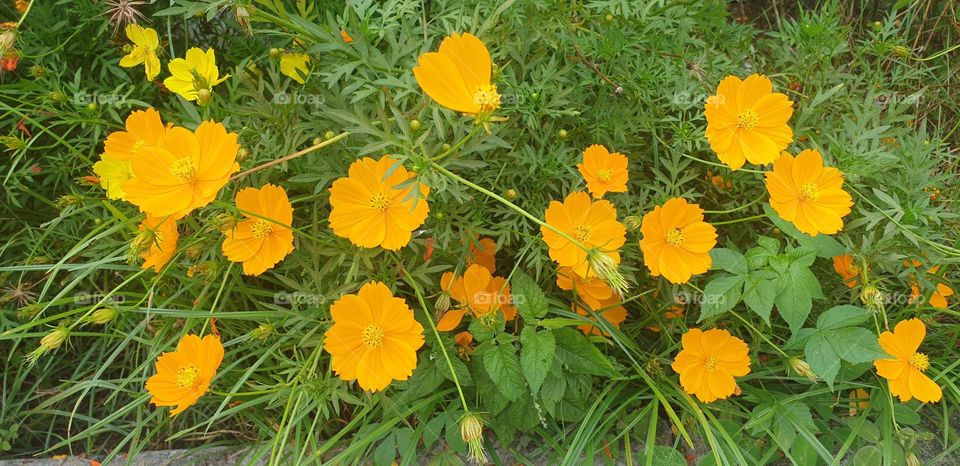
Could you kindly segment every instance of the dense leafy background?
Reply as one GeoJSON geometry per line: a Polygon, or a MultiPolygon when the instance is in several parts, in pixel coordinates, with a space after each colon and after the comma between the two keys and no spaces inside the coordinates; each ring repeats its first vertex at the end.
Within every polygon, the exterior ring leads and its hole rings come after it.
{"type": "MultiPolygon", "coordinates": [[[[488,440],[521,462],[539,456],[549,462],[620,461],[660,465],[695,464],[904,464],[911,453],[934,465],[958,462],[957,311],[923,305],[936,283],[955,281],[958,117],[957,10],[953,2],[841,2],[483,1],[470,5],[442,1],[253,2],[250,36],[234,17],[239,1],[152,3],[141,8],[161,35],[166,61],[193,46],[215,47],[222,72],[231,73],[209,108],[198,108],[144,79],[141,69],[119,68],[123,38],[114,34],[100,1],[35,1],[18,44],[25,58],[0,84],[4,152],[0,157],[4,201],[0,205],[0,358],[0,457],[63,453],[108,456],[167,446],[247,445],[252,456],[283,464],[321,461],[416,464],[427,459],[454,464],[465,450],[457,424],[462,413],[440,345],[449,351],[468,400],[488,420],[488,440]],[[327,228],[327,187],[359,156],[438,154],[473,130],[469,120],[432,104],[420,91],[409,69],[452,31],[471,31],[485,41],[499,67],[497,81],[509,121],[493,125],[444,162],[448,169],[499,194],[514,189],[518,205],[539,217],[548,203],[584,186],[575,166],[584,147],[599,142],[630,157],[630,193],[611,195],[621,217],[640,216],[673,195],[701,203],[721,233],[713,271],[680,288],[649,277],[637,246],[638,232],[629,232],[622,268],[634,285],[627,305],[629,320],[609,338],[584,338],[534,223],[496,201],[428,170],[420,174],[431,187],[431,216],[410,245],[398,254],[356,248],[327,228]],[[108,133],[120,129],[130,110],[155,106],[167,121],[190,128],[211,117],[240,134],[248,169],[346,131],[351,134],[328,148],[230,184],[216,202],[181,224],[181,251],[163,274],[143,273],[126,259],[139,214],[129,205],[107,202],[101,190],[84,183],[108,133]],[[510,276],[515,294],[524,298],[518,323],[470,324],[478,343],[471,354],[459,354],[450,336],[428,338],[413,379],[372,397],[332,376],[322,345],[330,301],[372,279],[385,281],[424,318],[411,281],[426,292],[429,313],[443,272],[463,267],[468,240],[478,233],[498,241],[498,275],[510,276]],[[704,135],[703,101],[726,74],[763,73],[795,101],[793,151],[817,147],[845,175],[857,205],[839,236],[810,240],[765,209],[762,175],[716,167],[704,135]],[[830,256],[846,252],[869,264],[870,279],[888,298],[886,320],[921,317],[930,328],[925,345],[945,399],[933,407],[893,400],[870,366],[885,316],[868,311],[832,270],[830,256]],[[296,207],[297,250],[278,267],[258,278],[245,277],[220,256],[217,224],[237,189],[269,182],[286,187],[296,207]],[[143,385],[156,357],[189,331],[197,332],[214,315],[228,350],[214,389],[237,396],[209,395],[177,419],[149,406],[143,385]],[[684,330],[692,326],[726,327],[752,345],[753,372],[740,380],[743,396],[704,407],[684,394],[669,366],[684,330]],[[29,367],[23,359],[53,327],[86,315],[100,300],[121,311],[109,326],[80,325],[65,346],[29,367]],[[304,49],[313,57],[312,74],[303,87],[281,75],[271,48],[304,49]],[[781,352],[807,360],[826,381],[816,384],[792,371],[781,352]],[[859,387],[871,393],[870,408],[849,416],[850,392],[859,387]],[[941,277],[902,267],[906,257],[941,265],[941,277]],[[906,303],[912,274],[925,295],[917,305],[906,303]],[[683,319],[664,318],[679,297],[687,302],[683,319]],[[188,278],[187,268],[199,265],[207,271],[188,278]],[[721,174],[730,185],[715,185],[709,176],[721,174]],[[340,39],[341,28],[355,39],[348,45],[340,39]],[[436,250],[425,262],[428,238],[436,250]]],[[[5,3],[0,12],[15,19],[13,7],[5,3]]]]}

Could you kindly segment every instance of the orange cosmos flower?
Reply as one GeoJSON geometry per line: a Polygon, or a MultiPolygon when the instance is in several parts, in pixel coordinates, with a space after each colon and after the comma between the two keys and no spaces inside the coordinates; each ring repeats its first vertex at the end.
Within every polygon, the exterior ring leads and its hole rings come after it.
{"type": "Polygon", "coordinates": [[[283,188],[268,183],[259,189],[245,188],[237,193],[235,201],[237,207],[247,219],[225,231],[226,238],[223,243],[222,250],[227,259],[234,262],[242,262],[244,274],[256,276],[271,268],[293,251],[293,233],[290,228],[293,218],[293,209],[283,188]]]}
{"type": "Polygon", "coordinates": [[[343,41],[348,44],[352,43],[353,41],[352,37],[348,34],[346,30],[341,29],[340,34],[343,41]]]}
{"type": "Polygon", "coordinates": [[[170,129],[159,145],[142,149],[130,160],[134,178],[122,184],[127,200],[136,205],[143,211],[158,217],[171,215],[175,218],[181,218],[196,209],[204,206],[213,200],[232,174],[240,169],[235,157],[239,148],[236,134],[227,132],[223,125],[212,121],[202,122],[195,133],[180,127],[170,129]]]}
{"type": "MultiPolygon", "coordinates": [[[[621,323],[627,318],[627,311],[621,304],[620,298],[611,291],[610,297],[604,300],[597,300],[587,295],[580,295],[581,300],[595,313],[598,313],[606,320],[616,328],[619,328],[621,323]]],[[[586,335],[600,335],[608,337],[609,333],[602,330],[594,325],[584,324],[577,327],[586,335]]],[[[575,305],[574,308],[577,313],[582,316],[588,316],[589,320],[596,321],[595,316],[579,305],[575,305]]]]}
{"type": "Polygon", "coordinates": [[[895,327],[893,332],[885,331],[880,335],[878,340],[882,349],[893,358],[889,359],[879,359],[874,362],[878,375],[888,380],[890,390],[892,395],[900,398],[901,402],[906,402],[914,398],[925,403],[939,401],[943,395],[939,386],[924,373],[931,366],[927,354],[916,352],[925,337],[926,328],[922,321],[916,318],[900,321],[895,327]]]}
{"type": "Polygon", "coordinates": [[[509,284],[505,278],[492,276],[491,272],[486,268],[478,264],[473,264],[467,268],[462,277],[454,277],[453,272],[445,272],[441,278],[441,288],[449,291],[451,297],[464,308],[451,310],[445,313],[438,324],[438,330],[448,331],[457,327],[465,313],[469,312],[478,317],[488,316],[498,311],[502,311],[506,321],[514,320],[517,311],[514,306],[509,284]]]}
{"type": "Polygon", "coordinates": [[[459,34],[455,33],[444,38],[440,45],[438,52],[430,52],[419,56],[418,65],[412,69],[416,79],[423,91],[441,105],[450,109],[470,115],[488,114],[499,108],[500,98],[495,84],[491,84],[492,66],[490,55],[485,46],[478,38],[468,33],[459,34]]]}
{"type": "Polygon", "coordinates": [[[496,242],[490,238],[482,238],[469,243],[469,248],[471,256],[467,261],[467,265],[478,264],[486,268],[493,274],[496,268],[495,254],[497,249],[496,242]]]}
{"type": "Polygon", "coordinates": [[[729,76],[722,80],[717,89],[717,94],[708,98],[705,107],[705,114],[707,122],[706,136],[711,147],[721,161],[733,170],[738,170],[747,161],[756,164],[767,164],[774,161],[793,139],[793,133],[787,122],[793,113],[792,102],[784,94],[772,92],[772,82],[765,76],[754,74],[741,81],[737,76],[729,76]]]}
{"type": "MultiPolygon", "coordinates": [[[[950,286],[937,281],[935,290],[932,293],[927,304],[937,308],[946,309],[949,303],[947,298],[954,295],[954,291],[950,286]]],[[[911,289],[910,304],[914,303],[921,294],[919,286],[914,277],[911,275],[913,282],[911,282],[911,289]]],[[[936,275],[939,270],[939,265],[935,265],[926,272],[932,275],[936,275]]],[[[913,258],[912,263],[913,267],[920,267],[921,263],[913,258]]],[[[903,264],[909,266],[911,262],[905,260],[903,264]]]]}
{"type": "Polygon", "coordinates": [[[640,247],[643,253],[644,261],[652,276],[663,276],[669,281],[676,284],[685,283],[694,275],[706,272],[713,263],[709,253],[716,244],[716,229],[711,225],[703,221],[703,211],[698,204],[688,204],[686,200],[681,198],[672,198],[662,206],[656,206],[654,210],[644,215],[641,226],[643,237],[640,242],[640,247]]]}
{"type": "Polygon", "coordinates": [[[332,304],[330,310],[333,324],[326,333],[324,347],[331,355],[332,369],[342,379],[348,381],[357,380],[362,389],[374,392],[385,389],[393,380],[407,380],[417,365],[417,351],[424,343],[423,326],[415,320],[413,312],[401,298],[394,297],[388,287],[380,282],[371,282],[362,286],[357,294],[348,294],[332,304]]]}
{"type": "Polygon", "coordinates": [[[592,145],[583,151],[583,162],[577,165],[579,171],[586,181],[588,190],[596,200],[601,198],[608,192],[627,192],[628,172],[627,168],[628,164],[627,157],[620,153],[610,153],[604,145],[592,145]]]}
{"type": "Polygon", "coordinates": [[[848,255],[841,255],[832,257],[834,270],[843,278],[843,282],[847,287],[852,288],[858,284],[860,269],[854,262],[852,256],[848,255]]]}
{"type": "Polygon", "coordinates": [[[140,256],[144,261],[140,268],[144,269],[153,268],[158,274],[175,254],[179,235],[176,222],[173,218],[158,218],[148,215],[139,226],[140,234],[137,239],[137,249],[142,250],[140,256]]]}
{"type": "Polygon", "coordinates": [[[682,349],[677,355],[671,367],[680,375],[680,381],[684,391],[695,396],[704,403],[709,403],[719,399],[725,399],[739,391],[734,378],[744,376],[750,373],[749,346],[740,339],[731,335],[727,330],[715,329],[703,331],[694,327],[682,336],[682,349]]]}
{"type": "Polygon", "coordinates": [[[224,350],[218,335],[206,335],[202,339],[196,335],[191,334],[183,337],[178,344],[176,351],[163,353],[156,361],[156,373],[146,381],[146,389],[152,395],[151,402],[157,406],[177,406],[169,413],[175,416],[197,402],[200,397],[206,393],[222,361],[224,350]]]}
{"type": "Polygon", "coordinates": [[[121,186],[134,177],[130,161],[145,148],[158,145],[166,133],[168,128],[163,125],[159,112],[151,108],[146,110],[134,111],[127,118],[125,122],[125,131],[117,131],[110,134],[104,144],[104,152],[101,156],[101,160],[93,164],[93,170],[100,179],[102,187],[107,190],[108,199],[124,199],[125,194],[121,186]]]}
{"type": "Polygon", "coordinates": [[[842,218],[851,212],[853,202],[851,196],[842,189],[843,177],[838,169],[824,166],[821,154],[816,149],[803,151],[795,158],[785,152],[774,163],[773,170],[766,173],[766,185],[770,195],[770,205],[782,218],[794,224],[799,230],[812,236],[822,233],[831,234],[838,232],[843,226],[842,218]]]}
{"type": "Polygon", "coordinates": [[[564,290],[573,291],[583,299],[589,299],[595,302],[604,302],[609,300],[614,297],[614,291],[608,284],[598,277],[584,278],[574,273],[572,268],[568,267],[561,267],[558,271],[556,283],[558,287],[564,290]]]}
{"type": "Polygon", "coordinates": [[[591,201],[589,194],[582,192],[573,192],[562,203],[552,200],[544,215],[546,223],[564,233],[566,237],[546,226],[540,227],[543,237],[549,248],[550,257],[562,267],[571,267],[574,272],[583,277],[596,277],[597,273],[587,260],[588,252],[567,238],[573,238],[589,250],[597,250],[616,264],[620,263],[619,249],[625,242],[625,227],[617,221],[617,210],[609,201],[603,200],[591,201]]]}
{"type": "Polygon", "coordinates": [[[347,238],[354,244],[367,248],[381,247],[391,250],[398,250],[409,242],[413,231],[425,222],[429,209],[426,199],[430,188],[419,182],[419,198],[411,194],[413,183],[407,183],[402,187],[397,187],[413,178],[409,172],[396,160],[388,156],[384,156],[378,161],[366,157],[351,164],[348,176],[335,180],[330,190],[330,203],[332,207],[329,219],[330,225],[336,235],[347,238]]]}

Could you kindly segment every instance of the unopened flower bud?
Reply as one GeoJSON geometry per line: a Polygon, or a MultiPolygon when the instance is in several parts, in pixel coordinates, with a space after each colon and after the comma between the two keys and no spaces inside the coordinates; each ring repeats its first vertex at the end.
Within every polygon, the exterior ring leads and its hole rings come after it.
{"type": "Polygon", "coordinates": [[[639,216],[635,215],[631,215],[624,218],[624,225],[627,231],[634,231],[640,228],[641,224],[642,224],[642,220],[639,216]]]}
{"type": "Polygon", "coordinates": [[[918,457],[917,457],[915,453],[911,452],[906,455],[906,465],[909,466],[922,466],[922,464],[918,457]]]}
{"type": "Polygon", "coordinates": [[[27,355],[27,362],[32,365],[41,357],[49,352],[57,349],[62,346],[69,336],[69,331],[66,327],[61,325],[61,326],[47,334],[42,338],[38,347],[27,355]]]}
{"type": "Polygon", "coordinates": [[[468,445],[469,457],[478,465],[486,463],[487,458],[483,442],[483,421],[481,417],[468,411],[460,420],[460,426],[461,436],[464,442],[468,445]]]}
{"type": "Polygon", "coordinates": [[[422,127],[422,125],[420,121],[416,119],[410,121],[410,129],[415,132],[418,132],[422,127]]]}
{"type": "Polygon", "coordinates": [[[199,89],[197,92],[197,101],[198,105],[203,106],[207,106],[211,101],[213,96],[212,92],[208,89],[199,89]]]}
{"type": "Polygon", "coordinates": [[[618,264],[606,253],[602,252],[599,248],[594,248],[588,252],[587,257],[588,264],[590,268],[595,274],[606,282],[609,287],[613,290],[622,298],[630,287],[624,276],[620,273],[618,264]]]}
{"type": "Polygon", "coordinates": [[[438,313],[441,314],[445,313],[450,307],[451,303],[451,298],[449,292],[443,291],[438,297],[435,304],[435,308],[438,313]]]}
{"type": "Polygon", "coordinates": [[[91,315],[86,318],[87,322],[96,324],[100,325],[104,325],[113,321],[119,314],[118,310],[111,308],[101,308],[94,311],[91,315]]]}
{"type": "Polygon", "coordinates": [[[235,159],[238,163],[241,163],[248,159],[250,155],[250,150],[245,147],[240,147],[237,152],[235,159]]]}
{"type": "Polygon", "coordinates": [[[866,285],[860,293],[860,299],[868,309],[875,312],[879,311],[883,311],[885,298],[882,292],[872,285],[866,285]]]}
{"type": "Polygon", "coordinates": [[[327,140],[329,140],[335,137],[337,135],[332,131],[327,131],[326,133],[325,131],[324,138],[327,140]]]}
{"type": "Polygon", "coordinates": [[[517,191],[511,188],[504,191],[504,197],[508,200],[514,200],[517,196],[517,191]]]}
{"type": "Polygon", "coordinates": [[[273,324],[265,323],[261,323],[257,328],[250,332],[251,339],[252,338],[263,340],[269,336],[275,331],[275,327],[273,324]]]}
{"type": "Polygon", "coordinates": [[[802,359],[794,357],[796,358],[790,358],[789,363],[791,369],[799,375],[807,378],[811,381],[815,383],[819,381],[819,376],[812,370],[811,366],[807,362],[802,359]]]}
{"type": "Polygon", "coordinates": [[[5,54],[9,50],[13,48],[16,42],[18,37],[18,33],[17,29],[10,28],[0,33],[0,54],[5,54]]]}

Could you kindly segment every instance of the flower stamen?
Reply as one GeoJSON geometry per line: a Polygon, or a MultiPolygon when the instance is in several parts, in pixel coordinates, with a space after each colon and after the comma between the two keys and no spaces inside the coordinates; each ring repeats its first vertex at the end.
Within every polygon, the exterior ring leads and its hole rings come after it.
{"type": "Polygon", "coordinates": [[[577,225],[573,231],[573,236],[578,242],[583,243],[587,241],[590,236],[591,232],[591,227],[586,225],[577,225]]]}
{"type": "Polygon", "coordinates": [[[196,177],[196,169],[193,158],[185,157],[176,160],[170,168],[170,173],[184,181],[189,181],[196,177]]]}
{"type": "Polygon", "coordinates": [[[913,354],[909,360],[909,364],[920,371],[923,372],[928,369],[930,364],[928,356],[922,353],[917,352],[913,354]]]}
{"type": "Polygon", "coordinates": [[[386,210],[390,203],[389,197],[385,194],[381,192],[377,192],[370,198],[369,203],[370,207],[374,209],[382,211],[386,211],[386,210]]]}
{"type": "Polygon", "coordinates": [[[759,115],[755,110],[751,109],[747,109],[737,115],[737,127],[741,129],[751,129],[756,126],[759,122],[759,115]]]}
{"type": "Polygon", "coordinates": [[[611,180],[612,176],[612,170],[608,169],[602,169],[598,171],[597,176],[600,180],[606,182],[611,180]]]}
{"type": "Polygon", "coordinates": [[[382,345],[382,341],[384,336],[384,332],[382,328],[376,324],[371,323],[361,332],[361,341],[369,348],[378,348],[382,345]]]}
{"type": "Polygon", "coordinates": [[[683,244],[684,238],[682,230],[678,228],[673,228],[666,231],[665,236],[665,240],[668,245],[671,246],[677,247],[683,244]]]}
{"type": "Polygon", "coordinates": [[[255,222],[251,228],[251,232],[254,237],[258,239],[262,239],[268,236],[273,230],[273,223],[262,219],[260,219],[255,222]]]}
{"type": "Polygon", "coordinates": [[[816,201],[820,196],[819,190],[818,186],[814,183],[805,183],[800,186],[799,193],[799,199],[802,201],[816,201]]]}
{"type": "Polygon", "coordinates": [[[480,86],[474,94],[474,102],[480,106],[481,113],[489,113],[500,107],[500,95],[497,91],[496,85],[492,84],[480,86]]]}
{"type": "Polygon", "coordinates": [[[179,388],[183,388],[190,387],[196,384],[196,383],[199,378],[199,370],[194,364],[188,364],[179,368],[176,375],[176,386],[179,388]]]}

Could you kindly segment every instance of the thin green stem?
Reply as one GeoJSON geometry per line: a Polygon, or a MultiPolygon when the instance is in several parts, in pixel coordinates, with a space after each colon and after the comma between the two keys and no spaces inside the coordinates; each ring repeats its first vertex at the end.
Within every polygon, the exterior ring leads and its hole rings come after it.
{"type": "Polygon", "coordinates": [[[435,337],[452,377],[465,412],[470,412],[468,405],[457,375],[445,346],[442,341],[438,330],[427,305],[423,297],[423,293],[419,286],[416,284],[415,280],[395,255],[390,255],[407,278],[407,282],[412,287],[419,303],[435,337]]]}
{"type": "Polygon", "coordinates": [[[760,197],[748,203],[729,210],[721,210],[717,211],[707,210],[704,211],[705,214],[715,214],[713,215],[722,214],[727,214],[737,212],[753,205],[761,201],[767,197],[767,193],[763,193],[760,197]]]}
{"type": "Polygon", "coordinates": [[[479,131],[483,129],[482,125],[477,125],[474,129],[458,142],[447,150],[439,155],[435,157],[429,158],[428,161],[433,162],[437,162],[445,158],[460,148],[476,135],[479,131]]]}
{"type": "Polygon", "coordinates": [[[711,225],[724,225],[755,220],[765,218],[768,216],[765,214],[758,214],[758,215],[725,221],[717,222],[711,222],[711,225]]]}
{"type": "MultiPolygon", "coordinates": [[[[733,171],[735,171],[731,169],[726,165],[720,163],[712,162],[702,159],[693,156],[688,154],[680,154],[684,157],[689,159],[694,160],[707,165],[723,168],[733,171]]],[[[741,168],[737,171],[741,171],[749,173],[763,174],[767,172],[764,171],[744,168],[741,168]]]]}
{"type": "Polygon", "coordinates": [[[31,10],[35,0],[31,0],[28,5],[26,9],[17,23],[17,28],[19,28],[23,22],[24,22],[28,15],[31,10]]]}

